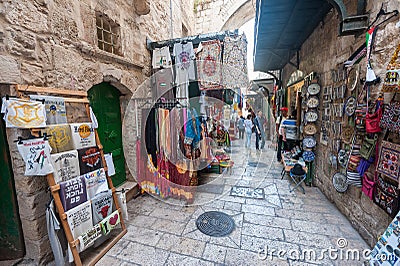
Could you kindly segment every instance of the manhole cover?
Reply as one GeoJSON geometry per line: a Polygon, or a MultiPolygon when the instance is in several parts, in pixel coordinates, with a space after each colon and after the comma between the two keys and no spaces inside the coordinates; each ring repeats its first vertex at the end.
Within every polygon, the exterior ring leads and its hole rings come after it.
{"type": "Polygon", "coordinates": [[[203,233],[210,236],[219,237],[225,236],[229,234],[233,231],[235,224],[233,219],[228,215],[224,213],[216,211],[210,211],[204,213],[200,215],[196,221],[196,225],[199,230],[203,233]]]}

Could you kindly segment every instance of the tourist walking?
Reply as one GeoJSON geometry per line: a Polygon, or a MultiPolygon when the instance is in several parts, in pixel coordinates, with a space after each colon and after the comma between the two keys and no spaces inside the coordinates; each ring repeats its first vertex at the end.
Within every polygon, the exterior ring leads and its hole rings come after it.
{"type": "Polygon", "coordinates": [[[282,154],[281,156],[282,149],[282,145],[284,145],[284,149],[286,149],[287,146],[286,141],[286,133],[284,128],[283,123],[287,118],[288,113],[288,109],[287,107],[283,107],[279,110],[281,111],[281,116],[279,117],[278,118],[276,122],[276,131],[278,135],[278,139],[277,156],[277,161],[280,162],[282,161],[282,154]]]}
{"type": "Polygon", "coordinates": [[[264,120],[262,116],[262,112],[260,111],[258,111],[257,115],[254,120],[255,131],[256,135],[256,150],[264,149],[265,141],[264,120]]]}
{"type": "Polygon", "coordinates": [[[239,139],[243,139],[244,137],[245,126],[244,125],[245,120],[243,116],[240,116],[239,120],[238,118],[237,126],[239,133],[239,139]]]}
{"type": "Polygon", "coordinates": [[[244,122],[245,130],[246,134],[246,138],[245,147],[249,149],[250,149],[251,140],[252,130],[254,125],[253,124],[252,119],[251,121],[252,116],[249,114],[244,122]]]}

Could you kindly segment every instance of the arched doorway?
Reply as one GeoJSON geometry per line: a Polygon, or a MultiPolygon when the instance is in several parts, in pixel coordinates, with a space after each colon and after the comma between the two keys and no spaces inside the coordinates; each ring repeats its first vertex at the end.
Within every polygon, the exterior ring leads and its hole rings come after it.
{"type": "Polygon", "coordinates": [[[98,120],[99,126],[97,131],[102,144],[104,153],[112,153],[116,174],[111,178],[115,187],[126,181],[125,162],[122,140],[122,125],[120,101],[121,92],[120,91],[108,83],[103,82],[92,87],[88,92],[88,97],[93,110],[98,120]]]}

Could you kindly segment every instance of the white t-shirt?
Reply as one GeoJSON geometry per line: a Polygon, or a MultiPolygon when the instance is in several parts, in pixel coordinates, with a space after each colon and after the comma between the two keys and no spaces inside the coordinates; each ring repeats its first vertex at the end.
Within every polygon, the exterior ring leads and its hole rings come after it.
{"type": "Polygon", "coordinates": [[[172,62],[168,46],[165,46],[161,48],[157,48],[153,50],[153,54],[152,63],[153,68],[161,68],[159,67],[167,68],[171,67],[172,63],[172,62]]]}
{"type": "Polygon", "coordinates": [[[252,133],[253,124],[251,120],[247,119],[244,121],[244,124],[246,133],[252,133]]]}
{"type": "Polygon", "coordinates": [[[51,148],[48,142],[41,138],[39,139],[24,140],[21,144],[16,144],[19,152],[26,164],[25,173],[26,176],[44,176],[54,172],[54,169],[51,163],[50,156],[51,148]]]}

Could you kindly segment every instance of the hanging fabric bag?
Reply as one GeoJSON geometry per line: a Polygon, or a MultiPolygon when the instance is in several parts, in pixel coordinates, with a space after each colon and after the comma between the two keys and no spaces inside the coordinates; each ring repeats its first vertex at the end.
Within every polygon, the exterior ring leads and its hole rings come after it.
{"type": "Polygon", "coordinates": [[[369,133],[378,133],[382,131],[381,126],[380,128],[380,123],[382,115],[382,109],[383,108],[379,107],[376,112],[372,114],[368,113],[366,115],[365,122],[366,128],[366,132],[369,133]]]}
{"type": "Polygon", "coordinates": [[[362,157],[367,160],[369,159],[375,150],[376,142],[378,138],[377,134],[376,136],[375,134],[373,138],[371,138],[367,135],[366,135],[361,147],[360,152],[361,157],[362,157]]]}
{"type": "Polygon", "coordinates": [[[399,92],[400,90],[400,64],[396,62],[398,58],[398,55],[400,51],[400,43],[399,43],[387,67],[384,83],[382,88],[382,92],[399,92]]]}
{"type": "Polygon", "coordinates": [[[374,193],[375,181],[373,175],[367,172],[365,172],[363,176],[362,188],[362,192],[372,200],[373,200],[374,193]]]}
{"type": "Polygon", "coordinates": [[[389,182],[384,179],[379,175],[377,181],[376,187],[373,199],[375,203],[385,211],[393,218],[395,217],[398,212],[399,208],[399,191],[395,185],[389,182]]]}

